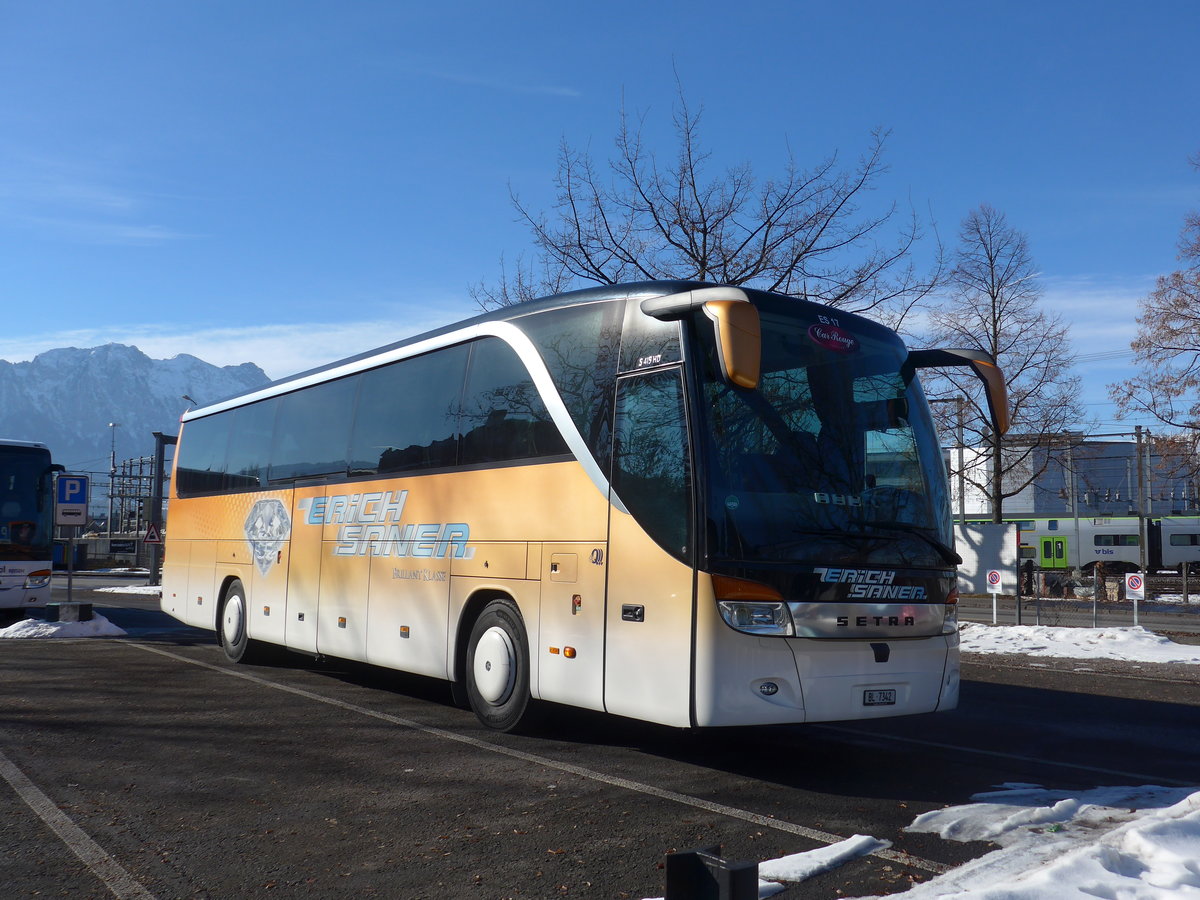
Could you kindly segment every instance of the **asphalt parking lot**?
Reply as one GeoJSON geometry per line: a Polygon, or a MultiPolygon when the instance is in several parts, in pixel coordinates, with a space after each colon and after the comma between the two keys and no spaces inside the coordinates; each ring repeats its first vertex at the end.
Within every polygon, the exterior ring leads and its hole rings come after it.
{"type": "Polygon", "coordinates": [[[532,733],[508,736],[484,730],[437,682],[335,662],[322,665],[294,656],[272,667],[226,664],[209,635],[163,618],[145,598],[106,597],[99,611],[129,633],[120,639],[10,641],[0,648],[0,770],[5,854],[0,875],[7,897],[106,897],[662,897],[665,853],[721,843],[727,857],[761,862],[862,833],[889,840],[894,847],[788,888],[783,898],[853,896],[893,893],[987,851],[986,843],[960,844],[902,830],[918,813],[958,802],[995,784],[1018,781],[1069,786],[1128,783],[1186,784],[1200,771],[1200,684],[1147,673],[1027,670],[1014,661],[967,666],[961,709],[951,714],[871,723],[692,733],[559,709],[532,733]]]}

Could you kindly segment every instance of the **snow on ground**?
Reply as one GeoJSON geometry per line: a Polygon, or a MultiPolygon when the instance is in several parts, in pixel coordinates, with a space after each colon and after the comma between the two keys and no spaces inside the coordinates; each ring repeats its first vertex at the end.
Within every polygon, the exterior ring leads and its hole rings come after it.
{"type": "Polygon", "coordinates": [[[156,596],[161,595],[162,588],[158,585],[128,585],[126,586],[118,586],[97,588],[89,589],[93,593],[105,593],[129,595],[156,596]]]}
{"type": "Polygon", "coordinates": [[[960,628],[962,653],[1002,654],[1083,659],[1103,659],[1134,662],[1200,664],[1200,646],[1180,645],[1141,627],[1100,628],[1096,629],[1041,626],[998,626],[964,623],[960,628]]]}
{"type": "Polygon", "coordinates": [[[28,618],[21,620],[6,628],[0,628],[0,639],[107,637],[124,636],[127,632],[95,613],[90,621],[82,622],[50,622],[39,619],[28,618]]]}
{"type": "Polygon", "coordinates": [[[1200,898],[1200,793],[1195,788],[1107,787],[1080,792],[1046,790],[1036,785],[1003,785],[1000,790],[974,795],[972,804],[921,814],[909,827],[910,831],[935,833],[950,840],[988,840],[1000,844],[1000,848],[906,892],[903,896],[912,900],[950,897],[977,900],[1058,900],[1065,898],[1127,898],[1133,900],[1200,898]]]}
{"type": "MultiPolygon", "coordinates": [[[[1200,897],[1200,794],[1196,788],[1160,787],[1102,787],[1087,791],[1056,791],[1029,784],[1006,784],[996,790],[974,795],[971,803],[919,815],[906,830],[939,834],[945,840],[994,842],[1000,848],[895,896],[911,900],[1063,900],[1067,898],[1121,900],[1183,900],[1200,897]]],[[[785,891],[788,886],[890,845],[887,841],[859,835],[839,843],[759,864],[759,898],[766,898],[785,891]]]]}
{"type": "MultiPolygon", "coordinates": [[[[1010,784],[971,797],[972,803],[924,813],[909,826],[910,831],[935,833],[948,840],[989,840],[1000,848],[901,894],[909,900],[952,898],[959,900],[1051,900],[1109,898],[1116,900],[1200,900],[1200,787],[1103,787],[1085,791],[1058,791],[1028,784],[1010,784]]],[[[1161,663],[1200,664],[1200,648],[1180,646],[1140,628],[1095,629],[963,624],[963,653],[997,653],[1161,663]]],[[[760,863],[759,898],[772,897],[792,885],[890,845],[887,841],[857,834],[839,843],[760,863]]],[[[89,623],[53,623],[28,618],[0,631],[0,638],[25,638],[118,636],[126,633],[97,614],[89,623]]]]}
{"type": "MultiPolygon", "coordinates": [[[[913,832],[933,832],[950,841],[989,840],[1000,848],[896,896],[911,900],[950,898],[957,900],[1054,900],[1107,898],[1111,900],[1200,900],[1200,787],[1102,787],[1087,791],[1054,791],[1036,785],[1011,784],[971,797],[972,803],[922,814],[908,828],[913,832]]],[[[963,624],[961,649],[965,653],[996,653],[1153,663],[1200,664],[1200,647],[1177,645],[1140,627],[1095,629],[963,624]]],[[[839,844],[760,863],[759,898],[772,897],[788,886],[889,845],[884,840],[858,835],[839,844]]]]}
{"type": "Polygon", "coordinates": [[[1143,608],[1156,604],[1179,605],[1200,605],[1200,594],[1195,591],[1190,591],[1186,597],[1181,594],[1165,594],[1155,593],[1151,601],[1147,601],[1142,604],[1143,608]]]}

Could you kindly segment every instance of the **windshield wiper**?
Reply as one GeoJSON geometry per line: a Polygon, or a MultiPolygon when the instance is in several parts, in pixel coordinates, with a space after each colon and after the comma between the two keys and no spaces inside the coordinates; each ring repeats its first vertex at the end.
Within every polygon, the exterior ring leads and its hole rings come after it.
{"type": "Polygon", "coordinates": [[[895,521],[885,521],[881,522],[864,520],[854,520],[853,524],[865,527],[888,531],[900,532],[918,537],[936,550],[946,563],[957,566],[963,562],[962,557],[949,546],[931,535],[921,528],[910,523],[895,521]]]}

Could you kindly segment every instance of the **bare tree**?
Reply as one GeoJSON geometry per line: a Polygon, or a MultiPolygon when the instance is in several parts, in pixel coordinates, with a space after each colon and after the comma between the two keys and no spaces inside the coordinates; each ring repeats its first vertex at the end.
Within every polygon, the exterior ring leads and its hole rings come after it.
{"type": "Polygon", "coordinates": [[[680,90],[673,121],[677,144],[673,160],[664,164],[646,144],[641,117],[634,125],[622,109],[613,157],[598,166],[589,153],[561,142],[555,180],[556,200],[550,213],[534,211],[510,188],[511,199],[521,221],[529,225],[537,258],[533,263],[520,256],[511,273],[502,258],[499,282],[475,284],[471,295],[485,310],[577,286],[661,279],[697,280],[758,287],[808,298],[850,311],[869,311],[895,325],[932,290],[943,270],[940,247],[928,271],[918,273],[912,254],[924,231],[916,214],[901,215],[894,203],[875,213],[865,211],[866,200],[887,170],[883,160],[887,134],[876,130],[867,151],[852,167],[841,168],[836,154],[803,171],[789,152],[778,177],[759,179],[747,162],[710,177],[711,156],[700,138],[700,112],[691,112],[680,90]]]}
{"type": "MultiPolygon", "coordinates": [[[[1139,303],[1138,332],[1131,344],[1138,367],[1138,373],[1129,381],[1109,386],[1110,396],[1117,405],[1118,415],[1146,414],[1162,424],[1179,432],[1169,437],[1184,468],[1197,472],[1200,466],[1196,458],[1200,436],[1200,211],[1186,216],[1179,242],[1180,269],[1158,278],[1155,289],[1139,303]]],[[[1190,160],[1193,167],[1200,170],[1200,153],[1190,160]]]]}
{"type": "MultiPolygon", "coordinates": [[[[930,337],[934,344],[982,350],[992,355],[1006,375],[1012,427],[1007,437],[989,429],[986,403],[976,379],[949,371],[931,380],[931,394],[936,398],[963,397],[971,413],[963,419],[964,444],[978,446],[982,465],[966,466],[962,478],[991,502],[993,522],[1002,522],[1004,501],[1033,484],[1065,447],[1064,438],[1070,426],[1077,426],[1082,416],[1078,378],[1069,374],[1074,362],[1067,327],[1060,317],[1040,309],[1041,291],[1025,234],[1009,225],[1003,213],[983,204],[963,220],[954,266],[948,277],[948,297],[930,313],[930,337]]],[[[951,414],[936,407],[944,429],[951,414]]]]}

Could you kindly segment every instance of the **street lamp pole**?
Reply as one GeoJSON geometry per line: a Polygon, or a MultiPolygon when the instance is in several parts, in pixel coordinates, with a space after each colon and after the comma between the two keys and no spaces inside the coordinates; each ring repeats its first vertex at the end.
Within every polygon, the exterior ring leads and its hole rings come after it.
{"type": "Polygon", "coordinates": [[[113,523],[113,503],[115,488],[116,469],[115,450],[116,428],[119,427],[119,423],[112,422],[108,423],[111,433],[110,470],[110,483],[109,487],[107,524],[106,528],[109,539],[111,553],[111,540],[113,531],[112,527],[113,523]]]}

